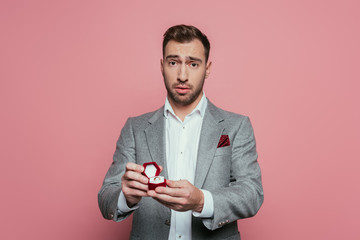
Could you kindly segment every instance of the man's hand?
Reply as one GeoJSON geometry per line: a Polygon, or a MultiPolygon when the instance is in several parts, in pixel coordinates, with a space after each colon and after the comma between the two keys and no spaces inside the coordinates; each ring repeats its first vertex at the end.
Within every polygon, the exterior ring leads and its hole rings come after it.
{"type": "Polygon", "coordinates": [[[122,191],[127,201],[128,206],[131,207],[138,203],[141,199],[141,198],[149,195],[147,195],[148,187],[148,178],[141,174],[144,170],[144,167],[140,165],[133,163],[130,162],[126,164],[126,171],[122,177],[121,182],[122,186],[122,191]]]}
{"type": "MultiPolygon", "coordinates": [[[[126,164],[126,170],[121,180],[122,184],[122,191],[126,199],[127,203],[128,206],[131,207],[138,203],[141,199],[142,197],[146,197],[150,195],[147,194],[148,188],[148,178],[141,174],[144,170],[144,166],[140,165],[130,162],[126,164]]],[[[163,167],[159,165],[160,169],[160,173],[162,171],[163,167]]]]}
{"type": "Polygon", "coordinates": [[[203,208],[204,202],[204,196],[201,190],[197,188],[188,181],[186,180],[181,180],[177,181],[167,180],[167,187],[158,187],[153,191],[148,191],[148,196],[152,197],[164,205],[174,210],[179,211],[183,211],[192,210],[197,212],[201,212],[203,208]]]}

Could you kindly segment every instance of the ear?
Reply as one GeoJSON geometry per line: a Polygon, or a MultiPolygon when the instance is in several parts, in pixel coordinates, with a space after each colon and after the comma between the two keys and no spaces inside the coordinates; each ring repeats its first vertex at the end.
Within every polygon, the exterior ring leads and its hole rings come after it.
{"type": "Polygon", "coordinates": [[[209,74],[210,76],[210,71],[212,63],[211,61],[208,61],[206,67],[206,71],[205,78],[208,78],[209,74]]]}
{"type": "Polygon", "coordinates": [[[164,70],[163,66],[164,62],[163,64],[163,59],[160,59],[161,72],[164,77],[164,70]]]}

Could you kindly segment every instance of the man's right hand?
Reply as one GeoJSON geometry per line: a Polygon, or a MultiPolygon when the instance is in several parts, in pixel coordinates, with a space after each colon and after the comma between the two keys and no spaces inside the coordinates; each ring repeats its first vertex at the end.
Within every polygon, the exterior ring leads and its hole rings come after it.
{"type": "Polygon", "coordinates": [[[122,184],[122,191],[126,199],[127,203],[129,207],[132,207],[140,201],[142,197],[149,196],[147,195],[148,187],[148,178],[141,174],[144,170],[144,167],[140,165],[133,163],[130,162],[126,164],[126,171],[121,180],[122,184]]]}

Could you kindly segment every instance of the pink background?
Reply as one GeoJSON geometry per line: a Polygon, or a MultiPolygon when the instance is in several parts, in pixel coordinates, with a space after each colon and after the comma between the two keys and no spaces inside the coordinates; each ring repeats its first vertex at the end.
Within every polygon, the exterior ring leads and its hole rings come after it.
{"type": "Polygon", "coordinates": [[[127,117],[158,109],[164,102],[165,96],[160,67],[162,33],[172,25],[182,23],[196,25],[207,34],[212,44],[211,57],[213,70],[205,85],[206,94],[217,106],[250,116],[255,129],[266,201],[257,216],[237,222],[244,240],[274,239],[360,239],[359,149],[360,144],[359,79],[360,33],[359,1],[323,1],[317,0],[295,1],[165,1],[63,1],[0,1],[0,79],[1,139],[0,148],[1,170],[0,239],[126,239],[129,235],[131,220],[117,223],[103,219],[97,205],[97,193],[111,161],[119,133],[127,117]]]}

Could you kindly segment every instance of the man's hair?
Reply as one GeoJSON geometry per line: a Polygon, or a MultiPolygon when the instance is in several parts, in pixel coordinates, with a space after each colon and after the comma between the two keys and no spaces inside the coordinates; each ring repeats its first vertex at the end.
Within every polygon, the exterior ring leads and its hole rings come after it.
{"type": "Polygon", "coordinates": [[[165,52],[165,48],[167,44],[170,40],[173,40],[180,43],[185,43],[190,42],[194,39],[197,39],[201,41],[203,45],[205,50],[205,53],[206,63],[208,60],[210,49],[210,43],[207,38],[205,34],[204,34],[197,28],[193,26],[189,25],[185,25],[181,24],[183,25],[176,25],[171,27],[164,33],[163,38],[163,55],[165,52]]]}

